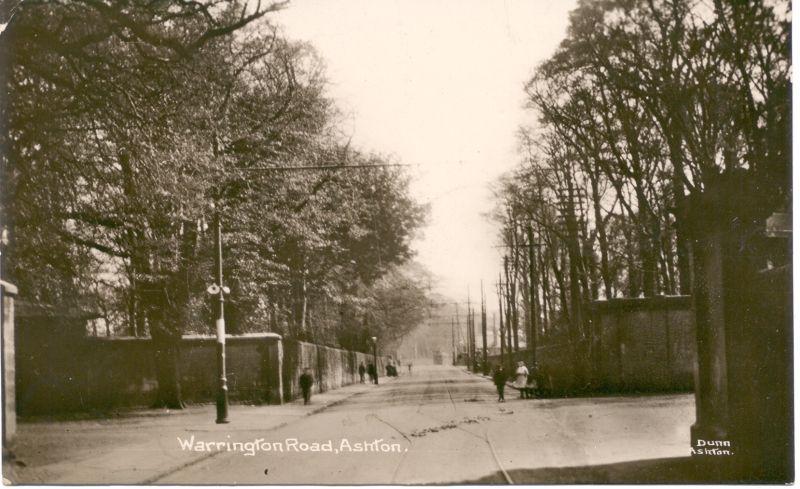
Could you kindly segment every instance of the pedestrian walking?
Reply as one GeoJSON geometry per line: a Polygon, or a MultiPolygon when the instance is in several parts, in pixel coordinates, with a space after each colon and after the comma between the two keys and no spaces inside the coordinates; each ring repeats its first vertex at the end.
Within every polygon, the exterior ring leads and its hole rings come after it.
{"type": "Polygon", "coordinates": [[[514,386],[520,390],[521,397],[524,398],[524,391],[527,387],[527,381],[529,372],[523,361],[519,361],[518,366],[515,372],[515,379],[514,386]]]}
{"type": "Polygon", "coordinates": [[[502,366],[503,365],[497,365],[494,370],[493,377],[493,381],[497,389],[498,397],[498,402],[505,402],[504,393],[505,383],[507,379],[507,376],[502,366]]]}
{"type": "Polygon", "coordinates": [[[366,368],[363,361],[359,364],[358,371],[360,378],[360,383],[365,383],[365,378],[366,368]]]}
{"type": "Polygon", "coordinates": [[[305,368],[303,373],[299,379],[299,384],[301,388],[305,406],[310,403],[311,391],[314,381],[313,377],[310,372],[311,369],[305,368]]]}
{"type": "Polygon", "coordinates": [[[377,371],[376,367],[373,363],[369,363],[367,367],[367,372],[369,376],[371,383],[376,384],[377,384],[377,371]]]}

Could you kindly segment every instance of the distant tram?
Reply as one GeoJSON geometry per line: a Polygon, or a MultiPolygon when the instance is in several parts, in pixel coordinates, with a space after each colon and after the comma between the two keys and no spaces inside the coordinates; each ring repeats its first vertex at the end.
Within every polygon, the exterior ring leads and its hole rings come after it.
{"type": "Polygon", "coordinates": [[[443,363],[443,356],[441,351],[440,350],[436,350],[433,355],[433,361],[435,365],[442,365],[443,363]]]}

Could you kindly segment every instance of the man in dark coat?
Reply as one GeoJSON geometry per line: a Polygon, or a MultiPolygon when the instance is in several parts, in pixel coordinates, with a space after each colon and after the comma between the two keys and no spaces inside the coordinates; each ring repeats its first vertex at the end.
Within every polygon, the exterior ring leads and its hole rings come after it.
{"type": "Polygon", "coordinates": [[[505,402],[504,396],[504,392],[505,384],[507,379],[507,375],[503,369],[502,365],[498,365],[495,369],[493,375],[493,382],[497,388],[498,396],[498,402],[505,402]]]}
{"type": "Polygon", "coordinates": [[[359,364],[358,371],[360,378],[360,382],[363,383],[365,382],[365,376],[366,368],[363,361],[359,364]]]}
{"type": "Polygon", "coordinates": [[[302,374],[299,379],[299,384],[303,394],[304,404],[309,404],[310,400],[312,385],[313,387],[314,380],[307,367],[302,374]]]}

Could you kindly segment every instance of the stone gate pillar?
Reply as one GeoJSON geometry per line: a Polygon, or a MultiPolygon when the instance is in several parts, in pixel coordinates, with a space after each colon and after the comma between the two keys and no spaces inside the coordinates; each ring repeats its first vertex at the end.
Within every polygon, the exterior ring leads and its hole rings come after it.
{"type": "Polygon", "coordinates": [[[729,429],[728,385],[726,336],[723,289],[724,285],[723,272],[723,246],[722,233],[717,223],[708,223],[711,227],[707,228],[705,233],[691,241],[693,273],[693,302],[695,318],[698,366],[695,381],[696,403],[696,421],[691,429],[692,445],[697,446],[697,440],[728,440],[730,436],[729,429]]]}
{"type": "Polygon", "coordinates": [[[693,302],[695,314],[698,368],[695,385],[696,420],[691,430],[692,445],[698,457],[705,458],[709,465],[720,469],[719,477],[744,482],[783,482],[792,480],[792,301],[791,260],[773,269],[768,262],[772,242],[766,230],[766,222],[772,211],[756,198],[759,193],[747,174],[723,175],[702,193],[691,197],[687,214],[681,216],[689,231],[693,277],[693,302]],[[702,447],[715,447],[730,451],[730,455],[717,456],[698,453],[702,447]]]}
{"type": "Polygon", "coordinates": [[[16,373],[15,364],[15,329],[14,304],[18,289],[10,283],[0,280],[0,294],[2,298],[2,360],[3,372],[2,381],[3,421],[2,425],[3,445],[3,452],[5,453],[16,432],[16,416],[15,377],[16,373]]]}

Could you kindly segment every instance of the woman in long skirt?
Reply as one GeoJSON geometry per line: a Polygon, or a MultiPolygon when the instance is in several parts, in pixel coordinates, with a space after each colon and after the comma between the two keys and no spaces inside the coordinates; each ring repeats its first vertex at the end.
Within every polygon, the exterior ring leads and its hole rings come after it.
{"type": "Polygon", "coordinates": [[[515,387],[519,389],[522,397],[523,390],[527,387],[527,380],[529,372],[523,361],[519,361],[518,366],[515,373],[515,387]]]}

